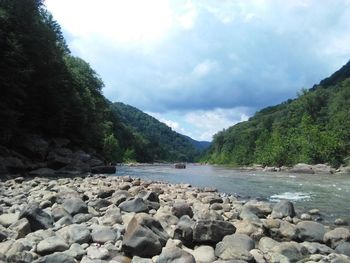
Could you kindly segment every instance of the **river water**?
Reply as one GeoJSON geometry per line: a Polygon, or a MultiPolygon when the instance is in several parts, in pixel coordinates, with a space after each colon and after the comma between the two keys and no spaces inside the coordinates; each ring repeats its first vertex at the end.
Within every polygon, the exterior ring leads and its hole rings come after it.
{"type": "Polygon", "coordinates": [[[160,166],[133,166],[135,167],[123,166],[117,167],[117,175],[123,176],[128,175],[132,177],[138,177],[145,180],[162,181],[173,183],[188,183],[194,186],[203,187],[215,187],[221,192],[238,195],[244,198],[261,198],[275,202],[282,199],[288,199],[294,202],[296,209],[300,212],[315,208],[319,209],[326,221],[332,222],[336,218],[340,217],[350,222],[350,176],[342,175],[312,175],[281,173],[272,173],[252,171],[242,171],[233,169],[229,167],[205,165],[187,165],[187,169],[175,169],[170,165],[164,165],[160,166]]]}

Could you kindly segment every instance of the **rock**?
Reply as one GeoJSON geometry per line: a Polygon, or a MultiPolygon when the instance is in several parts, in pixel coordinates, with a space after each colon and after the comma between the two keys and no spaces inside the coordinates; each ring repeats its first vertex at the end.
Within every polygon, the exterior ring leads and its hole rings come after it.
{"type": "Polygon", "coordinates": [[[286,221],[281,221],[280,226],[278,230],[279,237],[283,240],[296,240],[298,237],[297,227],[293,224],[290,223],[286,221]]]}
{"type": "Polygon", "coordinates": [[[299,163],[295,165],[290,169],[291,174],[292,173],[298,173],[309,174],[313,174],[315,173],[312,167],[312,165],[305,164],[301,163],[299,163]]]}
{"type": "Polygon", "coordinates": [[[272,206],[271,204],[267,202],[254,200],[250,200],[243,206],[243,210],[245,210],[249,211],[254,214],[259,218],[266,218],[267,215],[271,214],[272,210],[272,206]]]}
{"type": "Polygon", "coordinates": [[[41,255],[50,254],[54,252],[61,252],[67,250],[69,247],[67,243],[61,238],[57,236],[52,236],[54,237],[49,237],[39,242],[39,243],[37,246],[37,253],[41,255]]]}
{"type": "Polygon", "coordinates": [[[326,232],[325,228],[322,224],[315,222],[309,221],[305,221],[297,224],[298,237],[300,240],[314,242],[323,242],[323,238],[326,232]]]}
{"type": "Polygon", "coordinates": [[[80,244],[75,243],[73,244],[72,244],[70,248],[64,252],[66,254],[76,259],[80,260],[86,253],[86,252],[80,244]]]}
{"type": "Polygon", "coordinates": [[[65,227],[57,231],[57,234],[63,238],[69,245],[76,243],[80,244],[87,243],[90,241],[91,237],[90,232],[86,226],[82,225],[73,224],[65,227]]]}
{"type": "Polygon", "coordinates": [[[312,219],[311,215],[307,213],[303,213],[302,215],[301,213],[300,219],[306,221],[311,221],[312,219]]]}
{"type": "Polygon", "coordinates": [[[109,252],[106,248],[102,247],[97,247],[91,246],[86,250],[87,252],[87,256],[91,259],[105,259],[109,257],[109,252]]]}
{"type": "Polygon", "coordinates": [[[166,242],[169,238],[168,234],[164,230],[159,221],[144,213],[140,213],[135,215],[128,225],[123,239],[122,248],[126,253],[142,257],[151,257],[157,255],[162,251],[162,247],[165,246],[166,242]]]}
{"type": "Polygon", "coordinates": [[[49,146],[49,143],[44,139],[38,136],[34,135],[32,136],[27,136],[22,144],[22,148],[26,151],[26,153],[35,158],[38,158],[42,160],[46,157],[49,146]]]}
{"type": "Polygon", "coordinates": [[[253,256],[253,257],[256,263],[266,263],[266,258],[265,260],[264,255],[260,250],[256,249],[253,249],[248,252],[253,256]]]}
{"type": "Polygon", "coordinates": [[[63,202],[62,207],[72,216],[79,213],[88,213],[88,207],[84,201],[79,198],[70,198],[72,199],[67,199],[63,202]]]}
{"type": "Polygon", "coordinates": [[[5,172],[7,171],[11,173],[23,172],[25,170],[25,166],[22,160],[16,157],[4,157],[6,158],[0,157],[0,162],[5,172]]]}
{"type": "Polygon", "coordinates": [[[340,243],[345,242],[350,240],[350,232],[348,228],[340,227],[338,227],[333,230],[329,231],[326,233],[324,235],[323,241],[329,246],[333,248],[333,249],[337,247],[340,243]]]}
{"type": "Polygon", "coordinates": [[[232,234],[235,232],[235,227],[230,223],[225,221],[211,220],[200,220],[195,223],[193,233],[193,240],[199,243],[215,243],[221,241],[224,236],[232,234]]]}
{"type": "Polygon", "coordinates": [[[214,253],[214,249],[210,246],[203,245],[194,249],[194,250],[192,253],[195,259],[195,262],[200,263],[212,263],[216,258],[214,253]]]}
{"type": "Polygon", "coordinates": [[[185,215],[188,215],[189,217],[193,217],[193,212],[191,207],[185,202],[176,202],[173,204],[172,211],[173,215],[174,215],[179,218],[180,218],[185,215]]]}
{"type": "Polygon", "coordinates": [[[308,252],[310,254],[318,254],[327,255],[331,253],[334,253],[334,250],[327,246],[326,245],[315,242],[310,242],[304,241],[306,242],[301,243],[302,248],[305,248],[308,252]]]}
{"type": "Polygon", "coordinates": [[[147,191],[147,192],[144,191],[140,193],[139,192],[138,197],[140,197],[144,200],[146,201],[155,202],[159,203],[159,194],[155,192],[151,191],[147,191]]]}
{"type": "Polygon", "coordinates": [[[73,257],[70,256],[62,252],[57,252],[52,254],[51,254],[33,261],[33,263],[76,263],[76,262],[73,257]]]}
{"type": "Polygon", "coordinates": [[[89,206],[94,208],[98,210],[102,210],[100,209],[110,206],[112,203],[108,200],[99,198],[95,200],[89,202],[89,206]]]}
{"type": "Polygon", "coordinates": [[[116,172],[116,167],[114,166],[96,166],[91,168],[91,173],[98,174],[115,174],[116,172]]]}
{"type": "Polygon", "coordinates": [[[115,191],[114,189],[110,188],[102,188],[102,190],[101,188],[97,194],[97,197],[100,198],[107,198],[111,196],[112,196],[115,191]]]}
{"type": "Polygon", "coordinates": [[[216,256],[224,260],[235,259],[233,260],[238,260],[253,261],[253,256],[248,252],[251,250],[255,247],[255,243],[254,242],[249,236],[242,234],[232,234],[234,235],[225,236],[223,240],[216,245],[215,250],[215,256],[216,256]]]}
{"type": "Polygon", "coordinates": [[[313,171],[318,174],[333,174],[335,172],[335,168],[334,170],[331,166],[324,164],[315,164],[317,165],[313,165],[312,168],[313,171]]]}
{"type": "Polygon", "coordinates": [[[335,218],[334,224],[338,226],[348,225],[348,222],[341,218],[337,218],[336,220],[335,218]]]}
{"type": "Polygon", "coordinates": [[[12,224],[18,221],[19,215],[20,214],[11,213],[13,214],[4,214],[0,215],[0,224],[5,227],[9,227],[12,224]]]}
{"type": "Polygon", "coordinates": [[[258,240],[263,236],[265,231],[262,223],[258,220],[250,220],[244,219],[246,220],[241,220],[234,223],[234,225],[236,228],[236,233],[241,234],[245,234],[249,236],[254,239],[258,240]]]}
{"type": "Polygon", "coordinates": [[[272,250],[271,262],[296,262],[302,259],[303,257],[297,246],[293,243],[289,242],[284,242],[272,248],[271,252],[272,250]]]}
{"type": "Polygon", "coordinates": [[[119,208],[113,207],[109,209],[108,209],[103,217],[99,217],[101,218],[99,220],[101,224],[106,225],[112,226],[112,225],[116,224],[120,224],[123,222],[121,213],[119,208]]]}
{"type": "Polygon", "coordinates": [[[68,165],[72,162],[72,159],[65,157],[59,155],[54,152],[50,152],[48,155],[47,159],[48,161],[47,165],[49,169],[50,168],[56,170],[64,167],[68,165]]]}
{"type": "Polygon", "coordinates": [[[342,254],[343,254],[350,257],[350,243],[348,242],[343,242],[341,243],[336,247],[335,252],[342,254]]]}
{"type": "Polygon", "coordinates": [[[189,253],[177,247],[172,247],[168,248],[163,248],[162,252],[156,262],[157,263],[183,263],[196,263],[195,258],[189,253]]]}
{"type": "Polygon", "coordinates": [[[25,236],[31,232],[31,230],[29,222],[26,218],[23,218],[10,225],[9,229],[10,229],[16,232],[16,239],[25,237],[25,236]]]}
{"type": "Polygon", "coordinates": [[[281,200],[283,201],[278,202],[273,208],[271,215],[272,218],[280,218],[289,217],[294,217],[295,215],[294,204],[289,201],[285,200],[281,200]]]}
{"type": "Polygon", "coordinates": [[[40,169],[33,170],[29,172],[29,175],[34,176],[46,176],[51,177],[55,176],[55,170],[48,168],[38,168],[40,169]]]}
{"type": "Polygon", "coordinates": [[[136,198],[131,200],[122,202],[119,206],[119,207],[122,211],[139,213],[142,212],[148,212],[149,210],[148,206],[142,198],[136,198]]]}
{"type": "Polygon", "coordinates": [[[86,222],[93,218],[93,215],[91,214],[83,214],[79,213],[79,214],[74,215],[73,219],[73,223],[78,224],[82,224],[80,223],[86,222]]]}
{"type": "Polygon", "coordinates": [[[280,243],[276,241],[269,237],[264,237],[260,239],[258,246],[259,250],[260,250],[264,253],[266,253],[270,251],[275,247],[279,245],[280,243]]]}
{"type": "Polygon", "coordinates": [[[45,229],[52,228],[53,226],[53,221],[50,215],[43,211],[36,203],[32,203],[27,206],[27,208],[22,211],[19,216],[19,219],[26,218],[28,221],[30,225],[31,230],[34,231],[41,229],[45,229]]]}
{"type": "Polygon", "coordinates": [[[114,242],[120,237],[120,233],[117,231],[109,227],[103,226],[94,226],[92,229],[91,235],[93,242],[103,244],[107,242],[114,242]]]}
{"type": "Polygon", "coordinates": [[[191,245],[193,241],[193,228],[195,223],[194,222],[188,215],[184,215],[186,216],[182,216],[176,226],[174,232],[174,239],[178,239],[182,241],[185,245],[191,245]]]}

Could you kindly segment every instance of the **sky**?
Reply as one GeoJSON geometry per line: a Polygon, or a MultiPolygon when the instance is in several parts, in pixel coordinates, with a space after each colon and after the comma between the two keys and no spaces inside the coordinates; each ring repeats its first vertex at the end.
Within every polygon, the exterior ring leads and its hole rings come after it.
{"type": "Polygon", "coordinates": [[[78,56],[89,62],[92,68],[98,73],[105,83],[104,94],[110,101],[119,101],[137,107],[165,123],[174,130],[198,140],[211,140],[214,133],[247,119],[263,107],[274,105],[294,97],[303,88],[309,88],[338,69],[350,59],[350,0],[156,0],[45,0],[46,6],[60,25],[73,55],[78,56]]]}

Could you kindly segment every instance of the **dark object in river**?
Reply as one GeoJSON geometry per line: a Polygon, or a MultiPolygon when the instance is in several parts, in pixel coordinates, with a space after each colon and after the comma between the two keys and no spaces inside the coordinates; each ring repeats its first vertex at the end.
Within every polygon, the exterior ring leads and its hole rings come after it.
{"type": "Polygon", "coordinates": [[[185,169],[186,168],[186,164],[184,163],[175,163],[174,166],[176,169],[185,169]]]}

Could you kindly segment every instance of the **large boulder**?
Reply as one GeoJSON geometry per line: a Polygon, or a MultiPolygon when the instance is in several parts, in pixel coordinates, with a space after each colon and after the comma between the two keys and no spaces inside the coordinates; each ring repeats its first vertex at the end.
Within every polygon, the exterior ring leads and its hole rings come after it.
{"type": "Polygon", "coordinates": [[[170,247],[168,248],[163,248],[162,252],[159,256],[159,257],[156,261],[156,263],[196,263],[195,259],[193,255],[177,247],[170,247]]]}
{"type": "Polygon", "coordinates": [[[274,206],[272,210],[271,217],[274,218],[279,218],[290,217],[294,217],[296,213],[295,212],[293,203],[287,200],[283,200],[274,205],[274,206]]]}
{"type": "Polygon", "coordinates": [[[325,243],[329,246],[333,248],[336,248],[340,243],[345,242],[350,240],[350,232],[348,228],[342,227],[338,227],[340,228],[335,228],[335,229],[330,231],[325,234],[323,239],[325,243]]]}
{"type": "Polygon", "coordinates": [[[224,237],[222,241],[217,244],[215,250],[215,255],[221,259],[226,260],[243,260],[248,261],[248,262],[253,260],[253,256],[248,252],[251,250],[255,247],[255,244],[253,240],[248,236],[244,234],[232,234],[234,235],[229,235],[224,237]]]}
{"type": "Polygon", "coordinates": [[[122,248],[127,254],[134,255],[142,257],[151,257],[160,254],[167,241],[170,238],[159,222],[147,214],[143,213],[135,215],[129,223],[124,236],[122,244],[122,248]]]}
{"type": "Polygon", "coordinates": [[[129,212],[133,212],[138,213],[143,212],[147,212],[149,211],[148,204],[141,198],[139,197],[134,199],[122,202],[119,206],[119,207],[122,211],[129,212]]]}
{"type": "Polygon", "coordinates": [[[63,202],[62,207],[72,216],[79,213],[87,213],[88,211],[88,207],[84,201],[79,198],[70,198],[72,199],[67,199],[63,202]]]}
{"type": "Polygon", "coordinates": [[[299,222],[296,227],[297,227],[298,238],[303,241],[318,242],[323,242],[323,239],[326,232],[325,226],[321,224],[316,222],[308,221],[302,221],[304,222],[299,222]]]}
{"type": "Polygon", "coordinates": [[[229,235],[234,233],[236,229],[235,228],[231,223],[225,221],[213,220],[200,220],[195,223],[193,233],[193,240],[199,243],[216,243],[222,240],[224,236],[229,235]]]}
{"type": "Polygon", "coordinates": [[[174,232],[174,238],[180,240],[186,245],[191,245],[193,242],[193,230],[195,222],[187,215],[181,217],[176,226],[174,232]]]}
{"type": "Polygon", "coordinates": [[[37,203],[31,203],[20,213],[19,218],[19,219],[26,218],[28,221],[30,225],[31,230],[34,231],[41,229],[45,229],[52,228],[53,226],[53,222],[52,217],[39,207],[37,203]]]}

